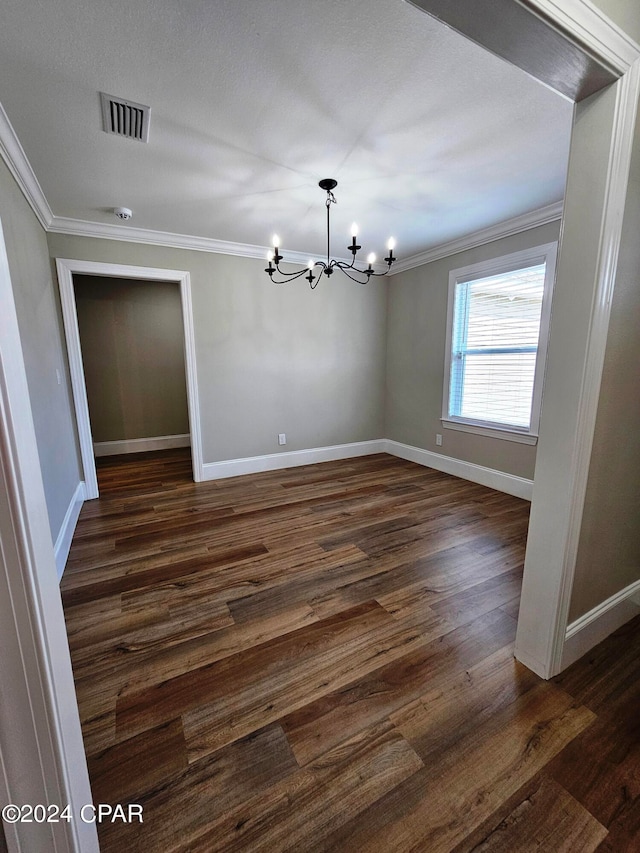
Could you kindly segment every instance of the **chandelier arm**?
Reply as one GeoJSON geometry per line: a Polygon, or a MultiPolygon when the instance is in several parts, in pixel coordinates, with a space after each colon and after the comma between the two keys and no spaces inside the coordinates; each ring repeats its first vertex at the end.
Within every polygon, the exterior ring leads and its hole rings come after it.
{"type": "Polygon", "coordinates": [[[286,278],[294,278],[308,271],[308,267],[297,269],[291,272],[288,272],[281,269],[279,265],[275,265],[275,271],[286,278]]]}
{"type": "Polygon", "coordinates": [[[334,261],[335,265],[346,275],[353,280],[364,285],[367,282],[353,278],[348,271],[353,269],[353,271],[361,275],[365,275],[367,281],[372,277],[382,277],[388,275],[389,271],[388,269],[383,272],[372,272],[368,273],[366,270],[362,270],[356,267],[353,267],[353,264],[347,266],[344,262],[334,261]]]}
{"type": "Polygon", "coordinates": [[[272,274],[271,278],[272,283],[280,285],[283,284],[287,284],[299,278],[309,271],[308,268],[304,268],[294,273],[285,273],[278,271],[281,275],[288,276],[283,280],[279,281],[274,279],[272,274]]]}
{"type": "Polygon", "coordinates": [[[355,264],[356,259],[356,255],[354,253],[352,260],[350,264],[346,264],[342,261],[335,261],[335,264],[344,272],[345,269],[354,269],[357,271],[359,271],[355,264]]]}
{"type": "MultiPolygon", "coordinates": [[[[367,276],[366,280],[361,280],[352,275],[349,271],[352,268],[349,266],[345,266],[338,262],[336,262],[336,265],[341,271],[344,274],[353,281],[359,284],[364,285],[368,282],[369,277],[367,276]]],[[[362,271],[354,267],[354,271],[362,275],[367,275],[362,271]]]]}
{"type": "Polygon", "coordinates": [[[277,271],[279,275],[286,279],[292,278],[296,278],[302,273],[306,272],[306,268],[302,268],[294,271],[288,272],[283,271],[278,269],[277,271]]]}
{"type": "MultiPolygon", "coordinates": [[[[311,273],[309,266],[292,272],[282,271],[277,265],[274,271],[280,274],[284,279],[280,281],[274,279],[273,274],[270,276],[272,283],[279,285],[286,284],[301,277],[306,273],[311,273]]],[[[310,283],[311,289],[315,289],[323,273],[327,268],[323,261],[315,261],[314,268],[318,266],[322,268],[318,276],[314,277],[315,284],[310,283]]]]}

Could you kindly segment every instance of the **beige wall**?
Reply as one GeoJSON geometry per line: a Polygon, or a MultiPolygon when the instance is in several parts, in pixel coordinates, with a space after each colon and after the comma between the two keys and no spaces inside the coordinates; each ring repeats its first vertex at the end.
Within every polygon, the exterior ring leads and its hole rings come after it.
{"type": "Polygon", "coordinates": [[[520,476],[533,477],[536,447],[443,429],[440,420],[443,382],[448,270],[558,239],[558,222],[482,246],[395,276],[385,282],[360,287],[347,281],[323,281],[314,292],[301,285],[274,287],[264,275],[262,261],[167,248],[50,234],[49,243],[52,256],[190,270],[192,279],[196,345],[205,462],[278,452],[277,433],[287,433],[286,451],[386,437],[520,476]],[[435,432],[444,433],[444,446],[435,447],[435,432]]]}
{"type": "Polygon", "coordinates": [[[386,283],[378,281],[364,288],[338,275],[323,281],[313,293],[304,282],[280,287],[271,284],[264,272],[265,261],[186,250],[63,235],[48,234],[51,256],[184,270],[191,274],[204,462],[209,462],[381,438],[383,433],[386,335],[386,283]],[[284,432],[287,436],[287,447],[278,447],[277,435],[284,432]]]}
{"type": "Polygon", "coordinates": [[[620,254],[613,298],[602,382],[578,553],[569,620],[574,620],[614,594],[640,578],[640,239],[640,121],[636,129],[620,254]]]}
{"type": "Polygon", "coordinates": [[[522,477],[533,478],[536,447],[509,441],[444,429],[441,422],[444,373],[448,280],[450,270],[557,240],[560,223],[552,223],[523,233],[489,243],[393,276],[390,280],[388,302],[388,343],[386,389],[386,437],[404,443],[522,477]],[[443,446],[435,446],[436,433],[443,434],[443,446]]]}
{"type": "Polygon", "coordinates": [[[52,537],[55,542],[68,508],[81,477],[65,351],[63,341],[58,294],[49,259],[46,235],[4,163],[0,159],[0,217],[3,226],[18,320],[52,537]],[[60,371],[60,385],[55,371],[60,371]]]}
{"type": "Polygon", "coordinates": [[[189,432],[184,353],[184,335],[179,284],[170,282],[118,279],[80,275],[73,275],[83,362],[93,440],[99,442],[184,434],[189,432]]]}

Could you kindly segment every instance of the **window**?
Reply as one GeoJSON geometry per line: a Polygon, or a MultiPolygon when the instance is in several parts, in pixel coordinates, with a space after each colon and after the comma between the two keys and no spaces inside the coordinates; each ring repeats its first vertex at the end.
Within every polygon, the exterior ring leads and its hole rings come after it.
{"type": "Polygon", "coordinates": [[[450,272],[443,416],[443,427],[499,437],[531,444],[536,443],[538,427],[552,288],[555,272],[556,244],[552,243],[450,272]]]}

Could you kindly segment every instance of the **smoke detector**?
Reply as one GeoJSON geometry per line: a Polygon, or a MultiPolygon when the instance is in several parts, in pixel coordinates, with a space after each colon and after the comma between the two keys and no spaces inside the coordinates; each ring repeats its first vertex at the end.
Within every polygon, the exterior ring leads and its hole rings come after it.
{"type": "Polygon", "coordinates": [[[116,207],[113,211],[116,217],[120,219],[125,221],[131,219],[133,214],[131,209],[124,207],[116,207]]]}

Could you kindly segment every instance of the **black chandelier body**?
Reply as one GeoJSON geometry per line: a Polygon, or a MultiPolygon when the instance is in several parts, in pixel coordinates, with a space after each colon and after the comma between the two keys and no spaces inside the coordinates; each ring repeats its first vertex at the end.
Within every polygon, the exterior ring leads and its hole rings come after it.
{"type": "Polygon", "coordinates": [[[368,267],[361,269],[355,265],[357,252],[362,248],[357,243],[357,228],[354,223],[352,230],[352,243],[346,248],[351,252],[353,257],[351,263],[331,258],[330,245],[330,214],[331,204],[338,203],[332,191],[337,185],[337,181],[332,178],[319,181],[319,187],[327,193],[326,201],[327,257],[326,261],[310,261],[307,267],[290,272],[283,271],[279,266],[284,257],[280,252],[279,240],[274,234],[274,249],[268,256],[269,264],[265,271],[270,277],[273,283],[280,284],[285,284],[303,276],[309,283],[311,289],[315,289],[323,274],[330,277],[337,268],[354,281],[360,284],[366,284],[372,277],[378,277],[387,275],[393,263],[396,259],[393,255],[394,241],[390,239],[388,245],[389,256],[384,259],[388,268],[382,272],[376,272],[373,267],[376,255],[370,254],[367,259],[368,267]],[[276,273],[281,276],[280,280],[273,278],[276,273]],[[315,268],[320,268],[318,274],[314,275],[315,268]]]}

